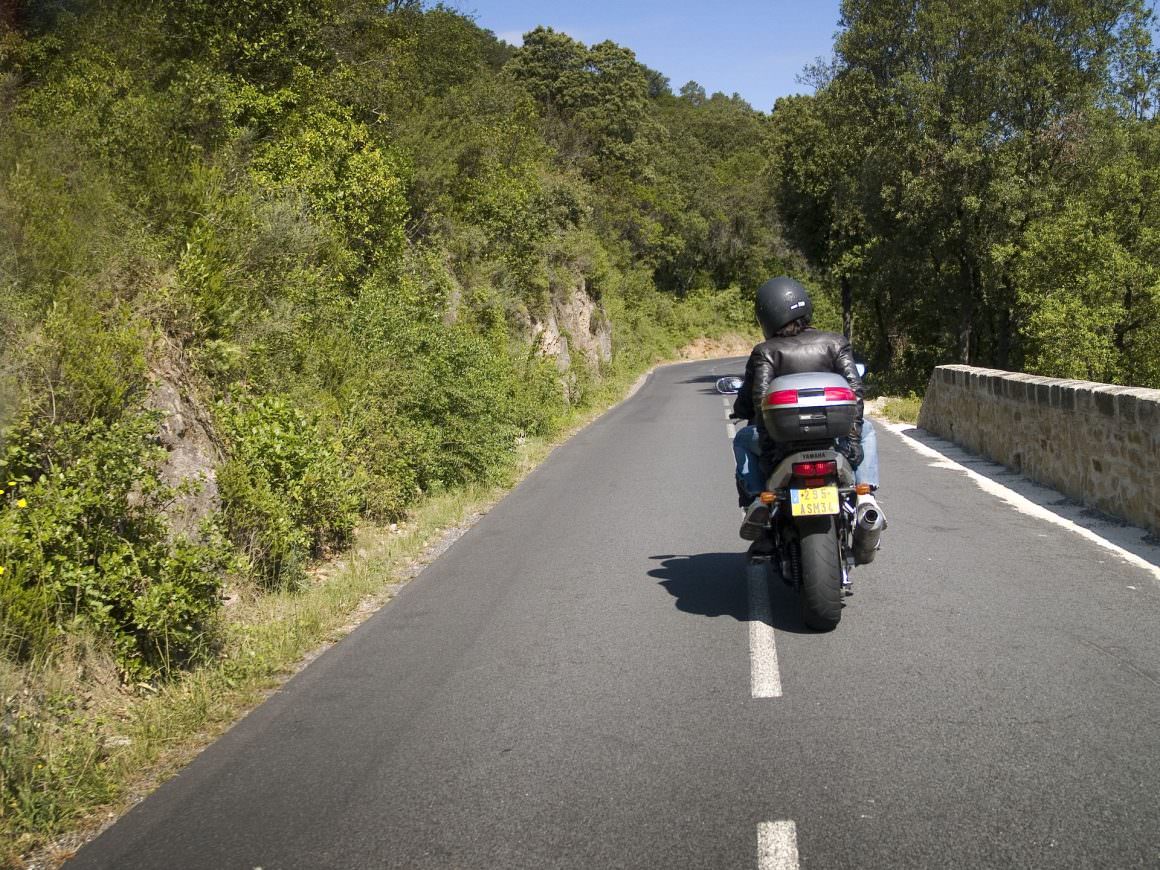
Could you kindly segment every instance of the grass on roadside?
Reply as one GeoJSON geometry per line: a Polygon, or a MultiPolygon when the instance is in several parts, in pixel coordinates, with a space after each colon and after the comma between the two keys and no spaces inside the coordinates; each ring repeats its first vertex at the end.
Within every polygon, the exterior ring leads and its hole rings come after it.
{"type": "Polygon", "coordinates": [[[917,424],[918,418],[922,403],[922,399],[912,392],[905,396],[883,397],[879,400],[878,411],[892,421],[913,424],[917,424]]]}

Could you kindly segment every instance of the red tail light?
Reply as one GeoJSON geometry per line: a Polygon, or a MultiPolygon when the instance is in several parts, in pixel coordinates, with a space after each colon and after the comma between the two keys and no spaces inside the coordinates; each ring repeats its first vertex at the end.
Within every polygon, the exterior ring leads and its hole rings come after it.
{"type": "Polygon", "coordinates": [[[769,393],[765,402],[770,405],[796,405],[798,402],[798,392],[793,388],[788,390],[779,390],[769,393]]]}
{"type": "Polygon", "coordinates": [[[794,463],[792,466],[792,473],[796,476],[802,478],[813,478],[824,477],[830,475],[836,475],[837,471],[837,463],[833,460],[825,461],[794,463]]]}
{"type": "Polygon", "coordinates": [[[824,390],[824,397],[825,401],[855,401],[856,397],[852,389],[848,387],[826,387],[824,390]]]}

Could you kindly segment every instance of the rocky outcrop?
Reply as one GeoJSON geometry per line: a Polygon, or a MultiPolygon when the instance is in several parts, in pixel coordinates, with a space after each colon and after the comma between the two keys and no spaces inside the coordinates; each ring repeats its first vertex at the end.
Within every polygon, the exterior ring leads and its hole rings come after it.
{"type": "Polygon", "coordinates": [[[178,489],[178,495],[165,513],[173,534],[196,536],[203,521],[220,507],[215,470],[223,456],[214,438],[209,416],[198,402],[196,393],[178,357],[167,350],[156,355],[149,372],[150,386],[146,401],[147,407],[162,414],[157,438],[167,453],[159,473],[163,482],[178,489]]]}
{"type": "Polygon", "coordinates": [[[530,325],[531,338],[545,355],[554,357],[559,371],[566,374],[577,361],[593,369],[611,360],[612,350],[612,337],[611,324],[597,301],[590,296],[584,278],[578,278],[575,284],[564,290],[553,294],[547,313],[542,318],[532,317],[530,325]]]}

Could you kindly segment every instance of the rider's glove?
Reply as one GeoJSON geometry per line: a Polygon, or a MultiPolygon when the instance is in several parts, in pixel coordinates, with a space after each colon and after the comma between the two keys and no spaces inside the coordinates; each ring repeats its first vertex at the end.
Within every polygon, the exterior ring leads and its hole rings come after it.
{"type": "Polygon", "coordinates": [[[864,450],[860,440],[849,439],[843,452],[853,467],[859,466],[864,458],[864,450]]]}

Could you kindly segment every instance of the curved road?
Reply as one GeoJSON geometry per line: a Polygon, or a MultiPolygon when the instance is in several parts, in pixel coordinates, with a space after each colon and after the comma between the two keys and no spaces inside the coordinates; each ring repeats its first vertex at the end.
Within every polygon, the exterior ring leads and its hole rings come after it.
{"type": "Polygon", "coordinates": [[[68,864],[69,868],[707,868],[1160,867],[1160,586],[1155,569],[1126,561],[1078,534],[1013,508],[960,471],[915,450],[904,437],[881,426],[879,439],[889,531],[878,561],[855,572],[855,591],[834,634],[806,633],[781,582],[761,583],[742,557],[723,402],[712,383],[742,363],[715,361],[660,368],[639,392],[568,442],[374,617],[312,664],[68,864]]]}

